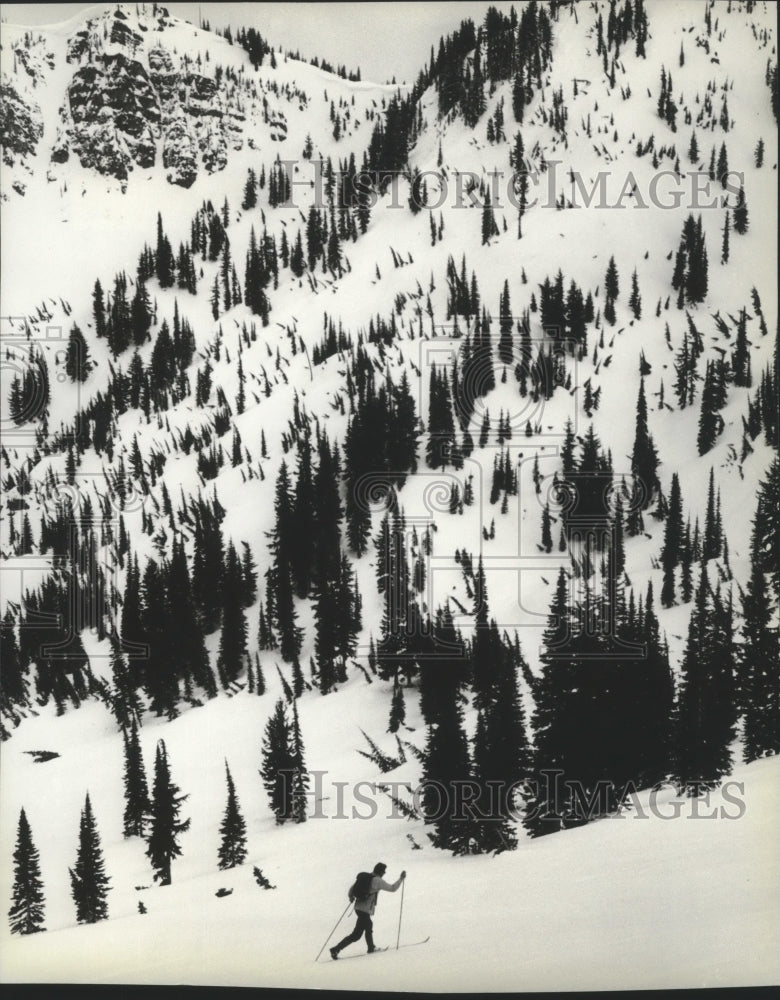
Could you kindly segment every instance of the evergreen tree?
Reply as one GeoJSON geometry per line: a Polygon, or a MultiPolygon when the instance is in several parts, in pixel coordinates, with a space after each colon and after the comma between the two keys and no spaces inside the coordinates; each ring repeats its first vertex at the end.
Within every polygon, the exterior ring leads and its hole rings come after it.
{"type": "MultiPolygon", "coordinates": [[[[192,683],[199,685],[209,699],[216,695],[216,686],[204,639],[204,625],[197,609],[191,576],[182,539],[174,539],[172,554],[167,575],[167,604],[170,620],[177,623],[176,643],[172,645],[169,658],[169,667],[172,673],[184,681],[187,688],[192,683]]],[[[233,597],[243,592],[241,587],[235,581],[235,568],[228,584],[222,579],[221,586],[213,587],[213,581],[209,581],[217,599],[222,596],[224,604],[225,586],[232,587],[233,597]]],[[[236,634],[232,638],[231,649],[239,648],[240,640],[238,614],[232,608],[230,613],[235,621],[236,634]]]]}
{"type": "Polygon", "coordinates": [[[77,919],[78,923],[93,923],[108,918],[107,894],[110,880],[105,874],[103,856],[99,836],[90,801],[89,794],[87,794],[84,808],[81,814],[78,852],[74,869],[69,869],[72,896],[76,907],[77,919]]]}
{"type": "Polygon", "coordinates": [[[615,263],[614,256],[611,256],[605,276],[605,297],[614,301],[618,298],[619,292],[619,282],[617,268],[615,263]]]}
{"type": "Polygon", "coordinates": [[[246,211],[255,207],[257,203],[257,179],[254,169],[249,167],[247,177],[245,184],[242,205],[242,209],[246,211]]]}
{"type": "Polygon", "coordinates": [[[244,609],[244,593],[245,589],[244,576],[239,558],[231,540],[228,546],[222,578],[222,625],[217,666],[224,688],[235,681],[248,664],[247,635],[247,624],[244,609]]]}
{"type": "Polygon", "coordinates": [[[666,644],[661,642],[659,624],[654,609],[652,582],[648,584],[644,612],[644,621],[641,620],[641,600],[634,633],[629,620],[621,625],[630,642],[635,634],[645,648],[645,655],[624,664],[622,678],[628,681],[628,710],[625,717],[627,731],[624,735],[628,760],[625,773],[637,788],[654,786],[668,778],[671,754],[671,722],[674,706],[674,684],[666,644]]]}
{"type": "Polygon", "coordinates": [[[725,188],[728,180],[729,172],[728,156],[725,143],[722,143],[718,154],[717,167],[717,176],[720,180],[722,187],[725,188]]]}
{"type": "Polygon", "coordinates": [[[23,666],[16,637],[16,620],[12,612],[9,608],[0,622],[0,662],[2,666],[0,673],[0,704],[4,709],[16,704],[24,703],[27,697],[23,666]]]}
{"type": "Polygon", "coordinates": [[[701,397],[701,405],[697,437],[697,448],[700,455],[706,454],[714,445],[718,432],[720,419],[717,413],[717,390],[715,384],[716,377],[712,363],[708,362],[706,366],[704,384],[701,397]]]}
{"type": "Polygon", "coordinates": [[[644,377],[641,377],[637,405],[636,428],[631,467],[632,473],[643,483],[645,490],[645,507],[648,506],[658,486],[657,472],[658,460],[655,446],[652,437],[649,432],[647,417],[647,407],[644,384],[644,377]]]}
{"type": "Polygon", "coordinates": [[[546,503],[542,515],[542,533],[541,542],[542,546],[548,554],[552,551],[551,519],[549,503],[546,503]]]}
{"type": "Polygon", "coordinates": [[[96,279],[94,287],[92,300],[93,302],[93,313],[95,332],[96,338],[103,338],[106,334],[106,317],[104,295],[100,281],[96,279]]]}
{"type": "Polygon", "coordinates": [[[274,608],[281,655],[286,662],[291,662],[301,651],[301,629],[296,625],[297,615],[294,604],[293,581],[293,554],[296,529],[292,494],[287,466],[283,460],[278,475],[275,494],[275,505],[276,525],[271,537],[271,548],[273,559],[271,571],[271,580],[273,587],[274,608]]]}
{"type": "Polygon", "coordinates": [[[33,841],[31,829],[23,807],[20,812],[15,850],[13,854],[14,874],[14,881],[12,893],[12,903],[8,913],[11,933],[28,934],[44,931],[45,901],[41,876],[39,855],[33,841]]]}
{"type": "Polygon", "coordinates": [[[673,473],[669,500],[665,524],[665,532],[661,560],[664,571],[664,580],[661,596],[662,606],[669,607],[673,605],[675,600],[674,571],[680,561],[683,548],[683,518],[681,492],[677,473],[673,473]]]}
{"type": "Polygon", "coordinates": [[[65,369],[68,376],[72,381],[85,382],[91,368],[88,348],[82,332],[75,322],[70,331],[66,356],[65,369]]]}
{"type": "Polygon", "coordinates": [[[137,346],[141,346],[149,337],[149,332],[152,321],[152,309],[145,283],[139,280],[136,283],[136,288],[130,308],[130,322],[132,330],[132,341],[137,346]]]}
{"type": "Polygon", "coordinates": [[[641,297],[639,292],[637,272],[635,269],[632,275],[632,288],[629,305],[636,320],[637,319],[641,318],[641,297]]]}
{"type": "Polygon", "coordinates": [[[306,432],[299,441],[298,454],[297,476],[293,502],[296,531],[292,540],[292,571],[296,593],[299,598],[307,597],[311,588],[312,554],[315,548],[315,502],[316,498],[312,468],[310,435],[306,432]]]}
{"type": "Polygon", "coordinates": [[[430,378],[429,411],[427,431],[426,454],[427,465],[431,468],[443,468],[450,464],[458,467],[459,460],[449,383],[446,370],[439,371],[436,366],[432,364],[430,378]]]}
{"type": "Polygon", "coordinates": [[[260,772],[277,825],[292,819],[297,822],[305,819],[305,799],[302,795],[306,781],[303,748],[297,716],[297,707],[294,706],[294,717],[292,725],[286,713],[284,701],[279,699],[265,727],[262,750],[262,766],[260,772]]]}
{"type": "Polygon", "coordinates": [[[758,494],[758,511],[754,527],[755,535],[754,545],[755,557],[759,560],[763,572],[769,575],[775,594],[780,593],[780,461],[776,455],[769,467],[766,476],[760,483],[758,494]]]}
{"type": "Polygon", "coordinates": [[[182,854],[178,836],[189,829],[191,819],[180,819],[181,806],[188,796],[181,794],[179,787],[172,782],[165,743],[159,739],[156,750],[154,779],[150,815],[151,820],[147,843],[146,853],[150,860],[154,873],[154,879],[162,885],[171,885],[171,861],[182,854]]]}
{"type": "Polygon", "coordinates": [[[742,600],[744,620],[742,630],[743,639],[739,655],[740,699],[744,713],[744,759],[749,762],[768,754],[780,754],[780,645],[774,610],[770,599],[771,589],[767,584],[760,547],[759,506],[754,522],[751,549],[751,573],[742,600]]]}
{"type": "Polygon", "coordinates": [[[734,209],[734,229],[738,234],[743,235],[747,232],[749,227],[747,203],[744,190],[744,186],[741,186],[736,205],[734,209]]]}
{"type": "Polygon", "coordinates": [[[124,837],[145,836],[146,820],[150,810],[147,781],[136,719],[133,718],[129,735],[124,733],[124,792],[125,804],[123,822],[124,837]]]}
{"type": "Polygon", "coordinates": [[[155,257],[155,265],[157,278],[162,288],[172,287],[174,283],[174,258],[171,245],[163,230],[161,215],[158,211],[157,222],[157,241],[155,257]]]}
{"type": "Polygon", "coordinates": [[[427,737],[423,759],[423,780],[421,784],[421,808],[424,819],[434,827],[431,837],[434,846],[460,854],[470,852],[479,835],[479,826],[471,811],[456,809],[458,791],[473,775],[461,704],[461,689],[464,679],[465,648],[462,639],[455,629],[450,611],[446,609],[438,613],[433,632],[436,656],[422,662],[420,673],[420,704],[427,727],[427,737]]]}
{"type": "Polygon", "coordinates": [[[710,589],[706,568],[703,567],[690,620],[686,645],[681,670],[681,681],[676,710],[676,750],[674,768],[676,782],[689,795],[699,795],[706,789],[716,786],[731,769],[732,761],[730,746],[735,734],[736,715],[734,703],[735,687],[732,664],[733,654],[731,611],[723,605],[718,590],[710,601],[710,589]]]}
{"type": "Polygon", "coordinates": [[[127,279],[123,271],[115,276],[114,297],[110,307],[106,328],[106,336],[112,355],[116,358],[126,350],[130,345],[132,337],[132,320],[130,308],[127,301],[127,279]]]}
{"type": "Polygon", "coordinates": [[[718,525],[716,496],[714,478],[714,469],[711,467],[709,480],[704,534],[702,544],[701,559],[706,562],[719,556],[721,551],[722,541],[718,525]]]}
{"type": "Polygon", "coordinates": [[[150,650],[149,658],[144,664],[144,685],[150,699],[150,708],[158,715],[173,718],[177,715],[177,703],[180,695],[176,645],[170,626],[165,568],[151,559],[146,564],[143,579],[143,638],[150,650]]]}
{"type": "Polygon", "coordinates": [[[394,682],[394,686],[392,696],[388,732],[396,733],[405,720],[406,712],[403,693],[403,689],[398,682],[397,676],[394,682]]]}
{"type": "Polygon", "coordinates": [[[491,620],[489,642],[493,659],[493,672],[491,696],[480,712],[474,742],[474,765],[475,773],[482,786],[482,812],[489,821],[484,825],[481,839],[484,846],[512,850],[516,845],[514,825],[515,791],[527,773],[528,753],[524,716],[517,681],[518,659],[522,660],[521,653],[501,641],[495,621],[491,620]]]}
{"type": "Polygon", "coordinates": [[[230,770],[226,760],[227,801],[225,811],[220,828],[221,841],[218,856],[218,867],[222,870],[232,868],[243,864],[247,856],[246,835],[246,825],[239,804],[230,770]]]}
{"type": "Polygon", "coordinates": [[[498,235],[499,231],[495,219],[494,211],[491,200],[490,191],[485,191],[485,202],[482,211],[481,233],[482,241],[482,245],[487,244],[494,235],[498,235]]]}
{"type": "Polygon", "coordinates": [[[751,362],[746,331],[746,311],[743,307],[740,312],[732,361],[733,378],[735,386],[750,387],[752,383],[751,362]]]}
{"type": "Polygon", "coordinates": [[[291,736],[292,796],[292,820],[297,823],[305,822],[307,818],[307,792],[309,784],[309,780],[305,762],[304,747],[299,721],[297,705],[297,699],[293,699],[293,714],[291,736]]]}
{"type": "Polygon", "coordinates": [[[729,259],[729,250],[730,214],[728,210],[727,210],[724,223],[722,249],[721,262],[723,264],[727,263],[729,259]]]}

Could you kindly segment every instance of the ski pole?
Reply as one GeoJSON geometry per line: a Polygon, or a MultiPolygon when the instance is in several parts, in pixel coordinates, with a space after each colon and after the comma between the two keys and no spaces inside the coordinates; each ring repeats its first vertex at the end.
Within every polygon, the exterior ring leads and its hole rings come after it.
{"type": "Polygon", "coordinates": [[[397,938],[396,951],[399,947],[400,938],[401,924],[403,909],[404,895],[405,881],[405,877],[402,881],[402,889],[401,902],[399,916],[399,921],[397,938]]]}
{"type": "Polygon", "coordinates": [[[327,937],[315,960],[315,964],[318,961],[329,940],[344,917],[352,904],[352,901],[350,901],[327,937]]]}

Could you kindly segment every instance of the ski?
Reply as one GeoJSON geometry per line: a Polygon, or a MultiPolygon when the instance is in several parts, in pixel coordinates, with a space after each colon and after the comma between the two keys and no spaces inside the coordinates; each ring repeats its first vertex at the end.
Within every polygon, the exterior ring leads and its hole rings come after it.
{"type": "Polygon", "coordinates": [[[430,936],[427,937],[419,941],[412,942],[408,942],[399,946],[399,948],[421,945],[426,943],[430,940],[430,936]]]}
{"type": "MultiPolygon", "coordinates": [[[[385,946],[387,947],[375,948],[373,952],[369,953],[368,952],[346,956],[339,956],[337,961],[342,962],[340,961],[355,959],[361,957],[366,957],[390,950],[398,950],[393,948],[390,946],[385,946]]],[[[409,942],[397,946],[402,949],[402,948],[421,945],[426,943],[430,940],[430,936],[427,937],[419,941],[409,942]]]]}
{"type": "Polygon", "coordinates": [[[337,962],[354,959],[362,957],[369,957],[374,954],[388,950],[389,946],[379,948],[375,948],[373,952],[366,952],[345,956],[338,956],[337,962]]]}

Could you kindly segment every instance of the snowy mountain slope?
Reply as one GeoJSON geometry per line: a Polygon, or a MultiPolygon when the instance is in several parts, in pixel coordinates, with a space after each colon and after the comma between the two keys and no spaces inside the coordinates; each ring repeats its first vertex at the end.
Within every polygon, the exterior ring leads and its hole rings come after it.
{"type": "MultiPolygon", "coordinates": [[[[273,528],[273,490],[281,460],[295,396],[333,440],[343,442],[348,418],[333,405],[345,392],[345,355],[309,366],[326,314],[354,335],[375,315],[396,317],[398,339],[375,361],[379,368],[412,376],[420,417],[427,421],[429,363],[452,355],[445,275],[449,255],[476,272],[482,301],[495,320],[505,279],[517,318],[560,267],[604,307],[599,290],[611,255],[619,262],[621,287],[615,327],[604,326],[605,346],[592,355],[600,330],[590,330],[588,355],[575,366],[574,385],[589,379],[603,391],[592,420],[620,475],[630,473],[640,350],[652,368],[646,386],[663,490],[678,472],[688,513],[704,522],[708,470],[716,468],[735,581],[746,583],[756,490],[772,455],[760,438],[747,458],[737,459],[751,389],[730,387],[723,433],[705,456],[695,454],[699,407],[657,409],[660,380],[670,400],[675,356],[687,325],[670,288],[673,258],[690,200],[675,208],[530,208],[518,243],[514,207],[495,211],[500,234],[481,244],[479,209],[454,205],[455,174],[509,173],[509,141],[487,143],[484,122],[502,101],[511,120],[511,83],[499,83],[474,133],[458,117],[438,122],[434,89],[421,96],[422,129],[409,165],[435,172],[440,142],[447,185],[443,240],[431,247],[429,212],[408,212],[406,179],[373,209],[368,231],[342,249],[350,270],[296,279],[284,268],[271,298],[270,324],[240,353],[249,388],[246,409],[220,438],[228,455],[234,425],[250,458],[208,483],[226,509],[223,535],[250,545],[261,575],[269,561],[266,533],[273,528]],[[633,319],[626,301],[634,267],[643,299],[642,319],[633,319]],[[260,430],[267,439],[268,459],[260,455],[260,430]],[[293,352],[292,331],[308,349],[293,352]],[[264,369],[274,383],[264,395],[264,369]]],[[[147,917],[136,916],[137,886],[151,881],[141,844],[121,840],[121,737],[105,708],[91,704],[55,720],[51,705],[17,727],[3,756],[3,844],[12,845],[19,805],[26,806],[44,865],[52,933],[27,940],[3,939],[4,976],[27,978],[52,962],[52,978],[81,978],[89,966],[96,980],[288,983],[360,987],[364,965],[308,970],[279,913],[307,912],[302,937],[318,941],[331,919],[322,913],[343,894],[344,836],[328,822],[277,830],[256,777],[262,728],[280,691],[272,653],[262,651],[267,695],[220,697],[170,723],[150,717],[141,732],[148,766],[158,736],[164,737],[194,821],[171,887],[151,890],[147,917]],[[110,896],[111,922],[74,930],[67,877],[87,774],[116,891],[110,896]],[[232,879],[213,870],[227,756],[255,839],[233,896],[215,900],[212,892],[232,879]],[[163,942],[152,972],[117,965],[112,945],[108,968],[86,964],[79,950],[131,928],[140,954],[163,942]],[[167,946],[158,923],[164,913],[193,913],[181,953],[167,946]],[[280,888],[261,896],[251,880],[251,863],[258,863],[280,888]],[[34,766],[21,752],[50,746],[63,760],[34,766]],[[247,963],[238,974],[235,941],[247,963]]],[[[755,788],[739,823],[607,823],[534,842],[498,859],[448,859],[428,846],[405,860],[406,832],[425,844],[423,824],[351,821],[349,856],[379,855],[409,869],[408,933],[473,945],[473,913],[489,884],[498,903],[478,931],[483,953],[466,968],[431,947],[377,959],[394,987],[464,988],[489,980],[492,989],[606,985],[598,944],[613,951],[633,901],[635,858],[654,858],[640,885],[654,885],[647,912],[630,914],[635,937],[623,943],[619,985],[684,985],[770,982],[776,975],[769,950],[778,872],[760,850],[776,810],[774,762],[739,767],[734,777],[755,788]],[[697,965],[660,970],[658,909],[674,891],[679,924],[664,921],[671,940],[698,927],[697,965]],[[505,979],[495,979],[505,920],[533,929],[527,953],[515,950],[505,979]],[[578,938],[568,966],[551,973],[548,940],[587,919],[595,933],[578,938]],[[447,892],[457,916],[434,931],[422,917],[429,895],[447,892]],[[724,946],[739,937],[749,951],[740,970],[717,965],[724,946]],[[719,917],[700,921],[701,887],[713,869],[725,874],[705,897],[719,917]],[[569,917],[539,903],[561,894],[569,917]],[[597,890],[599,865],[610,868],[609,886],[597,890]],[[732,910],[725,903],[750,879],[732,910]]],[[[73,162],[51,165],[62,95],[73,68],[63,60],[82,22],[40,31],[56,68],[20,93],[36,97],[44,115],[38,153],[15,164],[8,179],[24,178],[24,198],[4,179],[3,230],[26,235],[3,261],[2,315],[17,316],[9,330],[21,335],[24,315],[35,335],[78,319],[98,366],[81,387],[53,384],[50,429],[108,385],[110,352],[90,333],[92,284],[98,275],[107,289],[117,268],[131,272],[145,242],[153,242],[158,210],[174,247],[189,239],[191,218],[203,201],[230,202],[230,241],[240,262],[252,227],[293,238],[315,196],[312,187],[295,188],[296,208],[270,208],[262,190],[259,209],[239,210],[247,170],[290,156],[305,182],[312,165],[298,158],[309,134],[317,151],[337,161],[367,148],[373,123],[366,119],[395,89],[347,82],[290,59],[254,72],[239,47],[170,18],[161,31],[166,49],[239,70],[269,98],[271,120],[287,120],[286,141],[273,143],[259,100],[248,101],[243,147],[230,150],[224,171],[199,171],[190,189],[167,183],[157,138],[155,167],[134,166],[124,185],[73,162]],[[335,141],[328,113],[330,100],[344,100],[361,127],[335,141]],[[273,87],[305,92],[306,104],[277,96],[273,87]]],[[[533,193],[578,200],[566,171],[576,169],[589,189],[604,168],[610,205],[630,180],[646,198],[658,169],[635,152],[638,141],[675,144],[684,187],[691,181],[686,153],[692,126],[673,132],[655,115],[661,64],[672,70],[680,108],[695,106],[709,80],[728,87],[731,130],[696,128],[705,170],[711,144],[728,141],[730,168],[745,174],[751,229],[732,238],[729,264],[718,264],[724,209],[701,207],[711,266],[706,303],[691,311],[710,359],[727,343],[713,316],[735,317],[747,306],[754,378],[770,361],[774,338],[759,334],[750,291],[758,289],[768,331],[776,328],[776,136],[762,61],[775,51],[755,31],[773,32],[768,9],[716,3],[718,49],[704,52],[703,5],[647,5],[651,27],[647,61],[623,51],[615,89],[595,52],[595,12],[580,6],[555,20],[553,65],[522,124],[525,148],[548,165],[533,193]],[[566,141],[546,122],[556,88],[564,87],[569,119],[566,141]],[[766,144],[763,167],[755,168],[753,151],[760,136],[766,144]]],[[[432,611],[449,596],[471,607],[454,549],[484,556],[491,613],[503,627],[519,630],[524,653],[535,672],[561,554],[538,552],[542,504],[534,491],[530,457],[538,451],[542,474],[558,470],[563,425],[570,416],[581,435],[589,423],[580,397],[560,391],[543,404],[520,399],[511,377],[479,402],[471,432],[477,439],[483,408],[512,418],[511,456],[521,464],[518,494],[504,515],[488,501],[495,444],[475,449],[460,472],[419,469],[400,493],[406,516],[436,523],[426,603],[432,611]],[[461,515],[448,513],[448,485],[473,474],[477,501],[461,515]],[[543,431],[524,437],[528,418],[543,431]],[[484,539],[492,519],[496,538],[484,539]]],[[[348,782],[378,777],[361,756],[360,726],[377,740],[386,728],[390,685],[350,669],[350,680],[332,700],[308,692],[299,703],[309,767],[348,782]]],[[[153,497],[194,495],[198,488],[197,455],[176,452],[176,435],[205,424],[215,409],[184,400],[149,422],[132,408],[116,419],[114,463],[90,448],[81,457],[76,482],[95,497],[105,492],[104,470],[129,456],[134,435],[144,457],[171,448],[153,497]]],[[[211,345],[212,380],[233,403],[239,390],[236,356],[241,325],[254,319],[243,304],[213,320],[208,295],[218,264],[203,260],[197,296],[150,282],[160,322],[177,308],[194,328],[198,350],[191,378],[211,345]],[[224,335],[220,361],[212,353],[218,326],[224,335]]],[[[638,595],[651,580],[658,595],[663,524],[646,516],[645,533],[627,544],[627,573],[638,595]]],[[[382,619],[372,547],[355,564],[364,604],[358,659],[362,661],[382,619]]],[[[657,609],[676,670],[682,654],[690,606],[657,609]]],[[[67,456],[60,451],[31,468],[34,516],[49,493],[47,467],[64,476],[67,456]]],[[[125,511],[126,526],[141,561],[157,552],[138,509],[125,511]]],[[[93,671],[108,677],[108,642],[84,635],[93,671]]],[[[407,695],[409,739],[420,748],[426,732],[410,690],[407,695]]],[[[313,653],[311,608],[301,601],[302,663],[313,653]]],[[[3,476],[19,469],[29,450],[8,450],[3,476]]],[[[257,603],[248,612],[250,651],[257,647],[257,603]]],[[[18,601],[21,576],[14,574],[3,600],[18,601]]],[[[416,781],[420,770],[409,763],[390,776],[416,781]]],[[[56,372],[58,343],[41,347],[56,372]]],[[[380,902],[380,921],[397,906],[389,897],[380,902]]],[[[540,336],[539,313],[531,313],[532,335],[540,336]]],[[[214,663],[219,635],[206,639],[214,663]]],[[[154,347],[151,341],[138,352],[147,363],[154,347]]],[[[522,691],[529,714],[534,700],[525,684],[522,691]]],[[[468,630],[470,611],[454,619],[468,630]]]]}
{"type": "MultiPolygon", "coordinates": [[[[371,820],[339,819],[334,788],[320,807],[325,817],[291,829],[274,827],[256,776],[265,700],[240,694],[193,711],[170,724],[147,724],[142,733],[147,762],[162,727],[177,780],[191,795],[184,808],[193,821],[170,887],[153,887],[140,842],[121,838],[121,796],[116,779],[122,752],[94,705],[62,718],[53,745],[51,720],[35,719],[4,750],[6,797],[23,798],[38,841],[50,903],[47,934],[1,939],[5,981],[181,983],[361,990],[367,988],[443,992],[769,985],[777,982],[776,940],[780,925],[775,889],[779,876],[774,838],[767,830],[767,817],[777,814],[777,759],[737,768],[730,783],[704,803],[690,803],[662,791],[657,815],[650,815],[646,792],[638,797],[642,812],[522,843],[518,850],[495,857],[452,858],[435,850],[404,851],[406,833],[420,829],[402,818],[390,819],[388,799],[361,788],[362,803],[345,792],[343,814],[369,813],[365,800],[375,802],[378,814],[371,820]],[[407,867],[401,943],[432,936],[427,945],[354,961],[313,960],[347,902],[346,891],[355,870],[383,858],[391,878],[407,867]],[[111,919],[88,928],[75,926],[67,879],[87,770],[113,886],[109,899],[111,919]],[[223,753],[230,762],[250,830],[248,863],[230,873],[214,869],[218,840],[213,820],[224,805],[223,753]],[[61,759],[37,766],[22,751],[46,745],[61,751],[61,759]],[[56,823],[47,821],[52,781],[61,784],[56,823]],[[252,865],[259,865],[276,890],[264,892],[253,882],[252,865]],[[234,890],[227,898],[214,897],[220,887],[234,890]],[[138,900],[145,902],[147,915],[137,914],[138,900]]],[[[342,781],[377,779],[359,763],[351,718],[357,713],[371,732],[383,725],[384,700],[357,678],[335,699],[302,699],[301,708],[309,755],[342,781]]],[[[395,948],[400,895],[381,895],[375,920],[376,943],[395,948]]],[[[15,816],[4,808],[3,843],[9,843],[15,816]]],[[[345,918],[331,944],[354,924],[345,918]]],[[[364,954],[357,944],[343,956],[364,954]]]]}

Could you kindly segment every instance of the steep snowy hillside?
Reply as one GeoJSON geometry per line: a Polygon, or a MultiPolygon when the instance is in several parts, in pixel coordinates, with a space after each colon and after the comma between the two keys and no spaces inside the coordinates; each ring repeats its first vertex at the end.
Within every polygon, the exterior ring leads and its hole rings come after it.
{"type": "MultiPolygon", "coordinates": [[[[777,982],[780,872],[773,854],[780,734],[778,643],[777,56],[773,5],[753,2],[538,4],[532,0],[444,38],[413,88],[347,80],[274,50],[259,26],[223,37],[176,18],[176,7],[112,5],[43,29],[2,25],[2,288],[2,622],[0,894],[15,903],[0,936],[4,980],[175,982],[365,988],[366,964],[312,965],[356,871],[383,858],[392,879],[407,869],[401,942],[431,942],[374,958],[383,988],[445,991],[762,984],[777,982]],[[85,897],[101,894],[94,855],[75,868],[87,792],[110,883],[107,908],[85,916],[85,897]],[[185,799],[170,881],[158,854],[168,768],[185,799]],[[45,916],[22,919],[20,868],[31,874],[30,837],[38,851],[45,916]],[[230,787],[246,823],[222,821],[230,787]]],[[[377,942],[394,946],[399,897],[379,896],[377,942]]]]}

